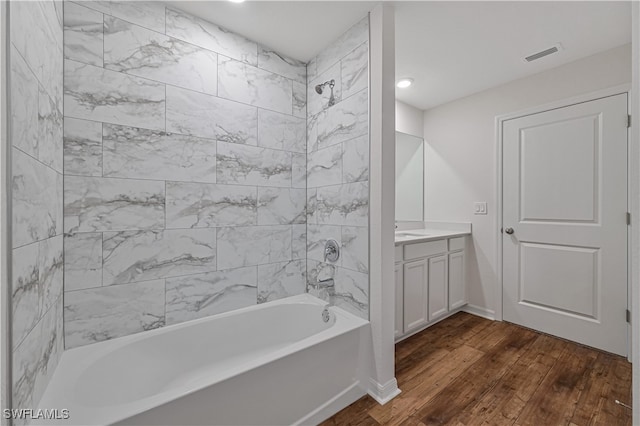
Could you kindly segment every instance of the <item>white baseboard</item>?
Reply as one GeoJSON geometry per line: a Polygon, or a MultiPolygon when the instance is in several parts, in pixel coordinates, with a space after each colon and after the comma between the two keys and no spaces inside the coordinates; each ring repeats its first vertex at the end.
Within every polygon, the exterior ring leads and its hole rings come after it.
{"type": "Polygon", "coordinates": [[[478,316],[484,318],[495,321],[495,312],[496,311],[470,304],[468,304],[461,309],[464,312],[478,316]]]}
{"type": "Polygon", "coordinates": [[[394,378],[383,385],[379,384],[376,380],[370,379],[370,384],[368,394],[381,405],[385,404],[394,398],[401,393],[401,390],[398,388],[396,379],[394,378]]]}

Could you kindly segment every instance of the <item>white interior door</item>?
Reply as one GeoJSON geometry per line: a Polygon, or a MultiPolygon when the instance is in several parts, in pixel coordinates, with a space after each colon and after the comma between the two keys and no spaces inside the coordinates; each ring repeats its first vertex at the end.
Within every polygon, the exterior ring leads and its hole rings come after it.
{"type": "Polygon", "coordinates": [[[503,122],[503,318],[508,321],[620,355],[627,355],[626,313],[627,303],[627,94],[621,94],[527,116],[503,122]]]}

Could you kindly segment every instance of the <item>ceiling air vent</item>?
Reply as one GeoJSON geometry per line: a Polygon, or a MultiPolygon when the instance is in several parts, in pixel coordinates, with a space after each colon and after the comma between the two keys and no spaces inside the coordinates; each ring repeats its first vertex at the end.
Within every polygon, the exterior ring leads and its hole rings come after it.
{"type": "Polygon", "coordinates": [[[560,51],[562,47],[558,44],[539,52],[530,55],[524,58],[525,62],[532,62],[539,59],[552,54],[560,51]]]}

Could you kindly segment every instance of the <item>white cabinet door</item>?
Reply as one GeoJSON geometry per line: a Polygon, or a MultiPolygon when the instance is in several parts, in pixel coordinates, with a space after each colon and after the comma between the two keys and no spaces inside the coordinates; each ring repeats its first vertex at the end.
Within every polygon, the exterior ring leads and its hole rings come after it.
{"type": "Polygon", "coordinates": [[[395,337],[402,336],[404,328],[403,317],[404,308],[403,291],[404,284],[403,275],[403,264],[396,264],[395,267],[395,331],[394,333],[395,337]]]}
{"type": "Polygon", "coordinates": [[[464,277],[464,251],[449,253],[449,263],[448,267],[449,271],[449,310],[457,309],[467,303],[466,296],[466,291],[464,277]]]}
{"type": "Polygon", "coordinates": [[[404,304],[404,333],[408,332],[421,326],[428,322],[428,259],[421,259],[404,264],[404,292],[403,296],[404,304]]]}
{"type": "Polygon", "coordinates": [[[429,258],[428,290],[429,321],[434,320],[448,312],[448,256],[445,254],[440,256],[429,258]]]}

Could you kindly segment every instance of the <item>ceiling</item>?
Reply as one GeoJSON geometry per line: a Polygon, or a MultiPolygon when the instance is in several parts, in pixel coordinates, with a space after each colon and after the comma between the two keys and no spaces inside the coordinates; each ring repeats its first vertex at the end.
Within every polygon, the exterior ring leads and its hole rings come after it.
{"type": "MultiPolygon", "coordinates": [[[[473,1],[394,1],[396,12],[396,77],[413,77],[415,81],[411,88],[395,91],[398,99],[420,109],[426,109],[585,57],[627,43],[631,41],[631,2],[599,1],[503,1],[495,2],[473,1]],[[530,63],[525,63],[522,58],[558,43],[564,48],[561,52],[530,63]]],[[[293,58],[307,62],[380,3],[376,1],[251,1],[239,4],[223,1],[176,1],[167,2],[176,7],[250,38],[293,58]]]]}

